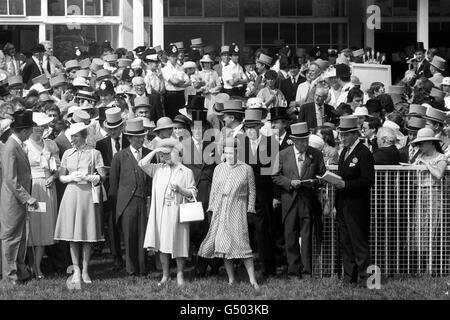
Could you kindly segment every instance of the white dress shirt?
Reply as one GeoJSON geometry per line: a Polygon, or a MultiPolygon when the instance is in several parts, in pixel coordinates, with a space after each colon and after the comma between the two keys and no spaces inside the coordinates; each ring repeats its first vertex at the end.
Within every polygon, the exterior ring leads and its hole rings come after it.
{"type": "Polygon", "coordinates": [[[297,89],[295,101],[300,103],[300,105],[306,104],[305,103],[308,97],[309,92],[314,85],[319,81],[321,77],[318,77],[318,78],[312,81],[313,82],[306,81],[300,84],[297,89]]]}
{"type": "Polygon", "coordinates": [[[233,80],[240,79],[245,79],[247,78],[245,74],[241,65],[237,64],[232,61],[230,61],[228,65],[224,67],[223,68],[222,73],[222,77],[225,89],[231,89],[234,87],[242,87],[243,85],[241,84],[233,86],[232,86],[227,82],[229,81],[235,79],[233,80]]]}
{"type": "Polygon", "coordinates": [[[142,148],[141,148],[138,150],[137,150],[133,147],[130,144],[130,149],[133,155],[137,161],[138,163],[142,158],[142,148]]]}
{"type": "Polygon", "coordinates": [[[189,78],[182,68],[182,67],[178,65],[174,65],[169,62],[168,62],[166,66],[163,68],[161,70],[163,76],[164,82],[165,87],[167,91],[184,91],[184,87],[179,87],[172,84],[169,80],[178,79],[180,79],[188,82],[189,78]]]}
{"type": "Polygon", "coordinates": [[[300,152],[294,145],[295,160],[297,165],[299,177],[301,177],[301,173],[302,167],[305,157],[305,153],[300,153],[300,152]],[[303,160],[301,160],[299,162],[299,157],[300,155],[303,160]]]}
{"type": "Polygon", "coordinates": [[[319,107],[316,103],[315,105],[315,110],[316,114],[317,126],[321,126],[323,125],[324,113],[324,105],[321,106],[322,110],[320,110],[320,105],[319,107]]]}
{"type": "Polygon", "coordinates": [[[281,136],[277,136],[277,135],[275,136],[278,141],[279,145],[281,146],[282,143],[286,135],[286,130],[285,133],[281,136]]]}
{"type": "Polygon", "coordinates": [[[40,71],[41,74],[44,74],[44,72],[42,68],[42,65],[38,59],[34,56],[32,56],[32,58],[38,67],[40,71]]]}
{"type": "Polygon", "coordinates": [[[356,140],[352,146],[348,149],[346,154],[344,155],[344,159],[348,159],[346,158],[352,153],[355,148],[359,143],[360,142],[359,139],[356,139],[356,140]]]}
{"type": "Polygon", "coordinates": [[[340,105],[342,103],[347,103],[348,93],[354,86],[352,83],[346,83],[341,90],[341,94],[339,96],[336,100],[336,107],[340,105]]]}

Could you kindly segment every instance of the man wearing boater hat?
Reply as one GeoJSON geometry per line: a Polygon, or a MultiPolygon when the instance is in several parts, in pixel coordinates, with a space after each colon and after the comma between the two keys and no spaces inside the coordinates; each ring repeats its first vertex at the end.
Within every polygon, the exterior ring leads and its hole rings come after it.
{"type": "Polygon", "coordinates": [[[366,287],[366,281],[368,277],[367,269],[371,263],[369,240],[370,227],[371,189],[373,187],[375,179],[374,160],[373,156],[369,150],[359,138],[358,118],[355,116],[344,116],[340,118],[340,124],[338,129],[344,148],[340,156],[338,167],[338,175],[342,178],[342,182],[336,185],[336,205],[340,244],[342,249],[343,256],[344,280],[344,284],[356,285],[357,284],[362,287],[366,287]]]}
{"type": "Polygon", "coordinates": [[[291,131],[290,137],[293,141],[294,145],[287,148],[279,153],[278,173],[272,178],[274,182],[281,190],[282,214],[286,254],[288,266],[288,276],[299,277],[303,274],[312,276],[312,242],[313,230],[321,225],[320,221],[321,217],[321,207],[317,195],[317,188],[320,182],[316,177],[324,174],[326,170],[324,160],[321,151],[308,146],[310,132],[306,122],[301,122],[290,125],[291,131]],[[301,245],[299,245],[299,236],[301,239],[301,245]]]}
{"type": "Polygon", "coordinates": [[[0,235],[2,242],[2,247],[3,279],[15,284],[19,281],[25,281],[32,277],[25,264],[27,233],[26,221],[27,209],[32,208],[37,208],[38,203],[36,199],[31,196],[31,185],[32,183],[30,166],[24,142],[28,139],[36,125],[33,121],[33,114],[30,110],[14,112],[14,122],[10,125],[13,133],[9,138],[3,148],[1,156],[2,176],[2,183],[0,195],[0,222],[1,226],[0,235]]]}
{"type": "MultiPolygon", "coordinates": [[[[114,107],[106,110],[105,113],[106,120],[104,122],[104,127],[107,132],[108,136],[96,143],[96,149],[100,151],[105,165],[107,167],[111,167],[113,157],[120,151],[129,147],[129,141],[123,134],[124,122],[121,116],[122,112],[120,108],[114,107]]],[[[119,229],[116,223],[114,207],[109,199],[104,205],[104,216],[106,217],[105,222],[108,227],[108,239],[110,248],[114,261],[114,269],[119,270],[123,267],[123,263],[120,246],[120,236],[119,229]]],[[[107,192],[109,191],[109,177],[108,175],[103,183],[107,192]]]]}
{"type": "Polygon", "coordinates": [[[109,181],[110,185],[109,194],[114,208],[116,222],[120,227],[123,233],[125,245],[126,270],[129,275],[140,276],[147,274],[146,261],[146,252],[144,248],[144,240],[147,222],[147,209],[146,207],[147,199],[151,194],[151,180],[138,165],[138,162],[148,154],[150,150],[143,147],[144,139],[147,133],[144,127],[142,118],[136,118],[127,121],[125,133],[131,145],[115,154],[111,164],[110,177],[109,181]]]}

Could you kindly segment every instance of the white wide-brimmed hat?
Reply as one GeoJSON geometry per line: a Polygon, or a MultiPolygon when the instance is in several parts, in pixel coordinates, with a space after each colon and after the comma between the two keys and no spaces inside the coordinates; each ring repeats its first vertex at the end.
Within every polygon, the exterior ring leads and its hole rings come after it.
{"type": "Polygon", "coordinates": [[[78,123],[71,124],[69,128],[66,132],[66,136],[70,137],[71,136],[80,132],[90,127],[82,122],[78,122],[78,123]]]}
{"type": "Polygon", "coordinates": [[[53,118],[52,117],[48,117],[45,113],[39,112],[33,112],[33,120],[37,125],[38,126],[43,126],[48,124],[52,122],[53,120],[53,118]]]}
{"type": "Polygon", "coordinates": [[[421,128],[417,133],[417,138],[410,143],[413,144],[413,145],[421,142],[430,141],[440,141],[442,140],[436,137],[435,136],[434,132],[432,129],[428,128],[421,128]]]}

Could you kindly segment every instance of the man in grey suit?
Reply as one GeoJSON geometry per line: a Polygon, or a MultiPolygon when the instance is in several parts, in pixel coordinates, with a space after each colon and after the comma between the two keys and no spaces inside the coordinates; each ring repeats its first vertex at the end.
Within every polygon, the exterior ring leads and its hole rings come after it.
{"type": "Polygon", "coordinates": [[[0,195],[0,221],[1,225],[0,238],[2,241],[3,279],[11,282],[15,284],[19,281],[27,281],[31,276],[30,272],[27,270],[25,262],[27,233],[26,235],[26,224],[27,206],[33,208],[37,208],[38,203],[36,199],[30,196],[32,183],[30,166],[23,142],[27,140],[32,133],[32,129],[35,124],[32,119],[32,112],[27,110],[14,112],[14,122],[10,125],[13,133],[9,138],[3,148],[1,156],[2,176],[2,183],[0,195]]]}

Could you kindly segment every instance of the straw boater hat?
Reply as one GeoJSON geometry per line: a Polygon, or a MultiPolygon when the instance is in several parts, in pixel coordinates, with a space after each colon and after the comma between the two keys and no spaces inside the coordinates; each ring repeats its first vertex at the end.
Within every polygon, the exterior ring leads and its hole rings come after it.
{"type": "Polygon", "coordinates": [[[434,87],[433,87],[430,93],[430,96],[435,98],[436,101],[443,101],[446,95],[446,93],[434,87]]]}
{"type": "Polygon", "coordinates": [[[220,93],[216,95],[215,99],[215,103],[213,107],[213,110],[215,114],[222,115],[221,111],[222,111],[224,107],[224,103],[229,100],[230,100],[230,96],[228,94],[224,93],[220,93]]]}
{"type": "Polygon", "coordinates": [[[75,97],[95,102],[97,99],[95,97],[93,92],[82,90],[78,90],[76,95],[75,97]]]}
{"type": "Polygon", "coordinates": [[[248,99],[246,105],[248,109],[260,110],[262,113],[262,119],[266,118],[268,111],[268,109],[266,108],[264,103],[262,99],[257,97],[253,97],[248,99]]]}
{"type": "Polygon", "coordinates": [[[184,51],[184,44],[181,40],[180,42],[176,42],[172,45],[175,45],[179,52],[180,51],[184,51]]]}
{"type": "Polygon", "coordinates": [[[133,61],[130,59],[125,59],[123,58],[118,60],[118,67],[120,68],[131,67],[131,65],[133,61]]]}
{"type": "Polygon", "coordinates": [[[421,142],[430,141],[441,141],[441,139],[436,137],[435,138],[435,134],[433,130],[429,128],[421,128],[417,133],[417,138],[410,143],[414,145],[421,142]]]}
{"type": "Polygon", "coordinates": [[[82,131],[90,127],[82,122],[77,122],[79,123],[72,123],[68,129],[67,129],[65,134],[69,137],[82,131]]]}
{"type": "Polygon", "coordinates": [[[262,111],[257,109],[248,109],[246,110],[245,111],[245,117],[243,122],[244,126],[249,127],[263,126],[264,125],[262,121],[262,111]]]}
{"type": "Polygon", "coordinates": [[[91,63],[90,66],[91,71],[96,72],[99,70],[103,69],[104,61],[102,59],[98,58],[94,58],[91,63]]]}
{"type": "Polygon", "coordinates": [[[113,107],[106,110],[105,113],[106,120],[104,122],[104,127],[107,128],[111,129],[116,128],[122,125],[123,124],[122,113],[121,109],[117,107],[113,107]]]}
{"type": "Polygon", "coordinates": [[[425,127],[426,123],[426,120],[418,117],[411,117],[408,121],[406,126],[406,130],[416,132],[425,127]]]}
{"type": "Polygon", "coordinates": [[[444,71],[445,69],[446,60],[442,58],[438,56],[434,56],[431,62],[430,61],[430,65],[434,66],[437,69],[441,71],[444,71]]]}
{"type": "Polygon", "coordinates": [[[305,122],[299,122],[301,123],[297,123],[290,125],[291,132],[290,137],[290,138],[299,139],[309,138],[310,134],[307,123],[305,122]]]}
{"type": "Polygon", "coordinates": [[[353,115],[356,116],[360,117],[360,116],[362,117],[363,116],[367,118],[367,117],[371,117],[368,112],[368,109],[365,107],[357,107],[354,112],[353,115]]]}
{"type": "Polygon", "coordinates": [[[156,128],[152,131],[156,132],[160,130],[168,129],[173,128],[174,128],[174,125],[172,121],[169,117],[162,117],[157,121],[156,128]]]}
{"type": "Polygon", "coordinates": [[[31,86],[29,90],[31,91],[34,90],[38,92],[38,94],[44,93],[45,92],[49,92],[50,89],[46,88],[40,83],[36,83],[31,86]]]}
{"type": "Polygon", "coordinates": [[[340,123],[338,128],[337,129],[338,132],[346,132],[359,131],[358,122],[358,118],[355,116],[341,116],[340,119],[340,123]]]}
{"type": "Polygon", "coordinates": [[[223,55],[228,55],[230,52],[230,46],[223,46],[222,45],[220,54],[223,55]]]}
{"type": "Polygon", "coordinates": [[[64,75],[59,75],[50,79],[50,85],[52,88],[56,88],[63,85],[66,85],[67,83],[65,78],[64,75]]]}
{"type": "Polygon", "coordinates": [[[88,80],[82,77],[78,77],[73,80],[72,85],[75,87],[90,87],[88,80]]]}
{"type": "Polygon", "coordinates": [[[147,130],[145,130],[143,123],[143,119],[141,118],[133,118],[135,119],[127,120],[126,122],[126,126],[124,131],[124,135],[133,136],[143,136],[147,134],[147,130]]]}
{"type": "Polygon", "coordinates": [[[240,113],[244,114],[245,112],[245,108],[244,108],[241,100],[240,100],[234,99],[236,100],[229,100],[224,102],[224,109],[220,112],[224,114],[229,113],[240,113]]]}
{"type": "Polygon", "coordinates": [[[108,63],[116,63],[118,59],[118,55],[116,54],[109,54],[111,55],[107,55],[104,57],[104,61],[108,63]]]}
{"type": "Polygon", "coordinates": [[[103,69],[101,69],[97,71],[96,76],[97,76],[96,81],[99,81],[105,79],[110,79],[111,77],[111,72],[109,70],[103,69]]]}
{"type": "Polygon", "coordinates": [[[409,111],[407,115],[406,113],[406,116],[415,117],[422,117],[426,115],[427,107],[417,104],[411,104],[409,108],[409,111]]]}
{"type": "Polygon", "coordinates": [[[446,114],[445,112],[431,107],[427,109],[425,116],[423,116],[424,119],[429,120],[435,122],[441,123],[441,124],[445,123],[446,118],[446,114]]]}

